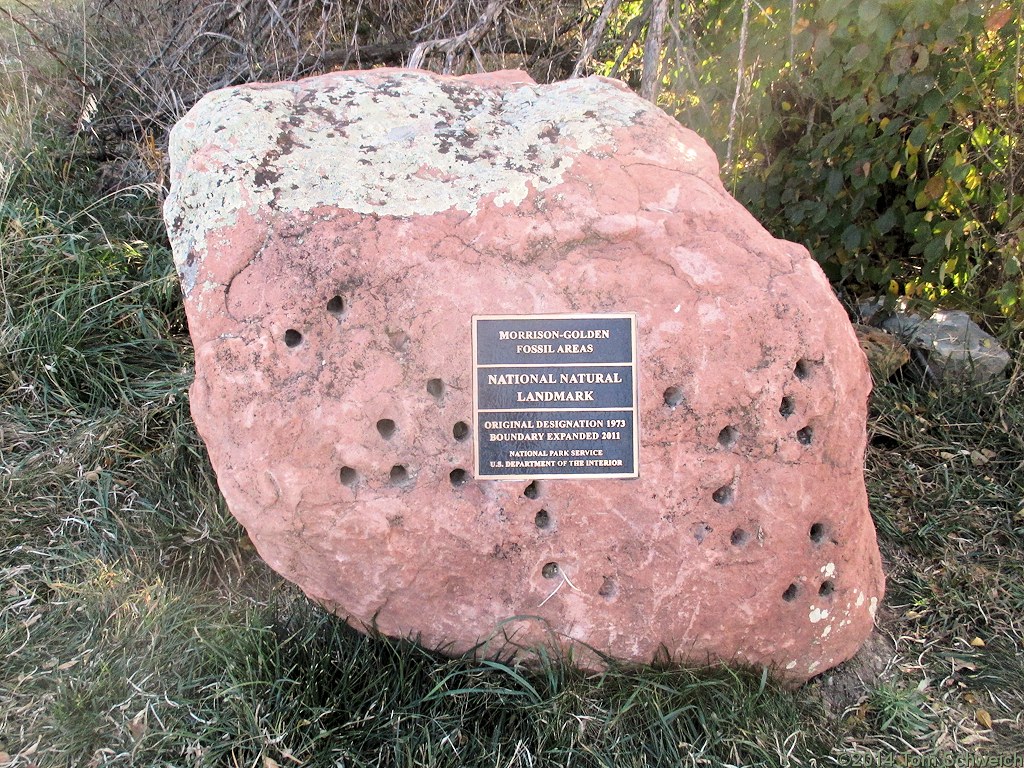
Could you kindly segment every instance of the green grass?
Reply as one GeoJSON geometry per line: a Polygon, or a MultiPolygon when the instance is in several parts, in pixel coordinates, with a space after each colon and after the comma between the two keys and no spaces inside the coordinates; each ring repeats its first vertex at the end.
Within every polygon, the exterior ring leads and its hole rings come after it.
{"type": "Polygon", "coordinates": [[[879,634],[861,657],[795,691],[785,690],[755,670],[612,669],[590,676],[558,661],[530,669],[515,662],[444,658],[412,643],[357,633],[309,602],[264,566],[226,509],[187,411],[192,359],[181,301],[158,211],[159,191],[154,185],[113,186],[81,145],[63,136],[25,105],[17,137],[0,143],[0,541],[0,766],[505,766],[827,765],[850,757],[887,759],[895,754],[1009,754],[1024,747],[1024,343],[1012,337],[1016,378],[990,390],[925,387],[911,376],[875,388],[866,478],[887,567],[888,594],[879,616],[879,634]]]}

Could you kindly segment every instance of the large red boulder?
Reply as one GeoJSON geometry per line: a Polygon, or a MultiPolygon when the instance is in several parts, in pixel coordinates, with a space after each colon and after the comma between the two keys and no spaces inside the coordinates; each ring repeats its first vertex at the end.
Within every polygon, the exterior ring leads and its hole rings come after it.
{"type": "Polygon", "coordinates": [[[524,647],[554,643],[643,663],[664,652],[683,662],[719,661],[770,666],[784,679],[799,682],[850,657],[870,632],[884,583],[861,470],[870,375],[852,328],[823,274],[801,246],[774,239],[724,190],[713,153],[700,138],[617,83],[595,77],[539,87],[519,72],[452,79],[417,71],[341,72],[296,82],[235,87],[207,95],[172,131],[172,191],[165,210],[196,352],[191,408],[229,506],[269,565],[350,622],[455,652],[498,652],[507,639],[524,647]],[[481,480],[474,473],[472,316],[565,313],[635,313],[638,449],[636,479],[481,480]]]}

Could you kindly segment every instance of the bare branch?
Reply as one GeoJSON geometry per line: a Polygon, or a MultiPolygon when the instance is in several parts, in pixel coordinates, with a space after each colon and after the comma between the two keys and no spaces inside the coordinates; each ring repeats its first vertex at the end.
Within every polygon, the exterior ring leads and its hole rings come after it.
{"type": "Polygon", "coordinates": [[[735,125],[744,71],[744,64],[749,18],[749,13],[751,0],[744,0],[742,8],[742,20],[740,34],[740,41],[737,65],[736,86],[729,119],[728,136],[726,159],[726,167],[732,175],[732,165],[735,125]]]}
{"type": "Polygon", "coordinates": [[[490,0],[481,16],[471,27],[460,34],[450,38],[429,40],[418,44],[409,59],[408,66],[412,68],[421,68],[426,58],[432,51],[442,50],[446,53],[444,73],[450,73],[456,53],[465,46],[472,47],[477,44],[494,22],[509,0],[490,0]]]}
{"type": "Polygon", "coordinates": [[[647,18],[650,7],[645,5],[642,12],[628,23],[625,30],[622,48],[610,72],[611,77],[617,76],[623,63],[639,37],[641,31],[647,18]]]}
{"type": "Polygon", "coordinates": [[[656,104],[661,81],[661,62],[667,14],[667,0],[649,0],[651,10],[645,43],[643,67],[641,81],[640,96],[656,104]]]}
{"type": "Polygon", "coordinates": [[[572,78],[579,77],[585,64],[593,55],[604,33],[609,17],[621,5],[621,0],[605,0],[602,10],[594,23],[582,48],[571,75],[572,78]]]}

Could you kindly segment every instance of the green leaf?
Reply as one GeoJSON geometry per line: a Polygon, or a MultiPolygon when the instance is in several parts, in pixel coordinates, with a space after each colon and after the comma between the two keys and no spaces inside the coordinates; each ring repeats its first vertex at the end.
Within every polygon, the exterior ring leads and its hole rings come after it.
{"type": "Polygon", "coordinates": [[[943,238],[935,237],[930,240],[924,247],[923,254],[927,264],[934,269],[940,259],[943,259],[947,251],[943,238]]]}
{"type": "Polygon", "coordinates": [[[860,245],[862,232],[859,226],[855,224],[850,224],[843,232],[841,236],[841,241],[844,247],[849,251],[855,251],[860,245]]]}
{"type": "Polygon", "coordinates": [[[894,209],[890,207],[875,221],[875,230],[881,235],[888,233],[895,226],[896,220],[896,214],[894,209]]]}
{"type": "Polygon", "coordinates": [[[929,131],[929,126],[926,122],[921,122],[912,131],[908,140],[909,144],[918,149],[922,147],[927,139],[929,131]]]}
{"type": "Polygon", "coordinates": [[[921,101],[920,108],[922,112],[930,116],[934,115],[938,109],[944,105],[945,101],[945,97],[943,93],[937,89],[933,89],[925,95],[921,101]]]}
{"type": "Polygon", "coordinates": [[[861,23],[871,22],[878,18],[882,9],[879,0],[862,0],[859,4],[858,13],[861,23]]]}
{"type": "Polygon", "coordinates": [[[832,198],[836,196],[843,187],[843,175],[841,171],[837,169],[832,169],[829,174],[825,189],[825,194],[827,198],[832,198]]]}

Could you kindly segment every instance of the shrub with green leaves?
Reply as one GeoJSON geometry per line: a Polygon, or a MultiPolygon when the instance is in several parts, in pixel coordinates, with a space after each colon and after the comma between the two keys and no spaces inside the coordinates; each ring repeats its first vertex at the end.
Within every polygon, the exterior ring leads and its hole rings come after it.
{"type": "Polygon", "coordinates": [[[881,290],[929,299],[982,300],[1007,314],[1015,312],[1022,297],[1021,267],[1024,224],[1024,115],[1020,108],[1020,11],[950,0],[867,0],[855,4],[827,0],[796,21],[801,57],[789,74],[793,96],[774,102],[773,154],[758,171],[744,173],[737,193],[775,231],[808,244],[832,279],[870,291],[881,290]]]}
{"type": "Polygon", "coordinates": [[[1020,266],[1024,255],[1024,121],[1021,63],[1022,5],[978,0],[880,0],[803,2],[779,9],[750,3],[745,20],[740,0],[726,0],[688,6],[687,25],[676,26],[676,47],[685,54],[666,64],[669,87],[661,102],[716,145],[736,194],[774,234],[807,244],[833,281],[857,293],[886,292],[1020,318],[1024,292],[1020,266]],[[738,30],[747,29],[745,49],[738,30]]]}

